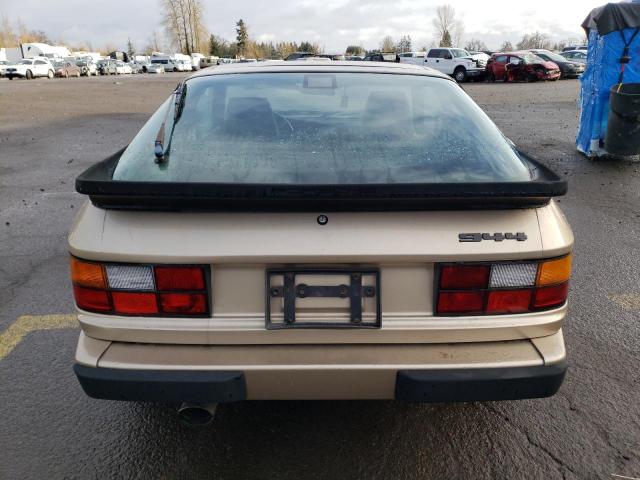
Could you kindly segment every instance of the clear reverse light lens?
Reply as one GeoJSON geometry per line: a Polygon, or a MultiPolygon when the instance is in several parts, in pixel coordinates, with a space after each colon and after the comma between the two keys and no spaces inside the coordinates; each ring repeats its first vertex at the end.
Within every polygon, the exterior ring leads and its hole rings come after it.
{"type": "Polygon", "coordinates": [[[150,290],[154,290],[154,285],[153,272],[151,266],[134,266],[108,265],[106,267],[109,286],[113,289],[136,290],[141,291],[150,290]]]}
{"type": "Polygon", "coordinates": [[[528,264],[501,264],[493,265],[491,271],[490,284],[490,288],[511,287],[521,287],[534,286],[537,272],[537,264],[530,263],[528,264]]]}

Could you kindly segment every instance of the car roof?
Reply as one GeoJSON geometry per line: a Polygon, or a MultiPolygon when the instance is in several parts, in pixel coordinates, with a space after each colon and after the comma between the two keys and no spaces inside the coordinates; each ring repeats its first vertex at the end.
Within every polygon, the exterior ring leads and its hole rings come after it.
{"type": "Polygon", "coordinates": [[[321,60],[313,62],[301,61],[280,61],[245,63],[222,65],[215,68],[203,69],[189,77],[190,78],[227,74],[250,73],[322,72],[341,73],[368,73],[418,75],[434,77],[451,80],[449,76],[430,68],[406,63],[374,62],[360,62],[340,61],[321,60]]]}
{"type": "Polygon", "coordinates": [[[533,53],[534,52],[528,51],[511,51],[509,52],[497,52],[491,55],[494,56],[492,57],[507,55],[507,56],[511,55],[516,56],[521,56],[533,53]]]}

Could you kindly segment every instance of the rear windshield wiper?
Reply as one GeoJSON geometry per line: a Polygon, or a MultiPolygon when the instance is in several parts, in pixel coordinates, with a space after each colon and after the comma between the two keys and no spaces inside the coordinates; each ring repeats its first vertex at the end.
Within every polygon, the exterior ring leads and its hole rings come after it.
{"type": "Polygon", "coordinates": [[[168,107],[165,117],[156,136],[154,153],[156,163],[161,163],[165,161],[169,154],[172,139],[175,126],[179,120],[183,112],[187,88],[185,83],[180,83],[174,92],[174,112],[173,121],[171,125],[171,129],[165,149],[166,125],[169,117],[170,107],[168,107]]]}

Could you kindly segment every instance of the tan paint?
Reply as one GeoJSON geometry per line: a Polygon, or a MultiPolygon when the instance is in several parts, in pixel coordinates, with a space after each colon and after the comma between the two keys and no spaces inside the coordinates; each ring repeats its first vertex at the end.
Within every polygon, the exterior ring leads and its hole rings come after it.
{"type": "MultiPolygon", "coordinates": [[[[384,343],[426,343],[507,340],[548,336],[560,329],[566,312],[565,307],[553,311],[522,315],[440,318],[433,316],[434,262],[530,259],[547,258],[570,252],[574,238],[556,203],[552,203],[540,209],[494,211],[329,213],[329,225],[318,226],[316,213],[180,213],[105,211],[88,203],[83,206],[69,237],[70,251],[81,258],[107,261],[173,263],[207,263],[211,265],[213,310],[212,318],[131,318],[80,313],[82,329],[95,339],[135,342],[203,344],[384,343]],[[292,264],[310,266],[375,266],[381,270],[383,328],[379,330],[304,330],[266,331],[264,324],[265,300],[265,268],[292,264]],[[460,232],[526,232],[528,241],[459,243],[457,237],[460,232]]],[[[347,312],[338,310],[324,312],[312,309],[300,314],[310,318],[331,320],[343,319],[347,312]]]]}
{"type": "Polygon", "coordinates": [[[532,209],[498,211],[405,212],[311,213],[199,213],[106,211],[85,203],[69,236],[69,246],[72,254],[85,259],[126,262],[204,263],[218,264],[367,263],[428,263],[438,261],[509,260],[541,258],[544,254],[538,219],[542,215],[548,250],[554,253],[569,252],[573,239],[565,233],[570,231],[557,216],[553,203],[541,209],[550,211],[547,215],[532,209]],[[508,241],[500,242],[458,243],[458,233],[525,232],[529,238],[526,242],[508,241]],[[325,226],[318,225],[317,216],[322,213],[329,215],[329,223],[325,226]]]}
{"type": "MultiPolygon", "coordinates": [[[[112,343],[99,358],[78,357],[77,361],[86,365],[121,369],[242,371],[245,375],[249,399],[394,399],[395,378],[398,370],[415,369],[493,368],[542,365],[549,362],[546,357],[555,358],[558,352],[564,352],[563,335],[559,332],[535,346],[528,340],[519,341],[430,345],[354,345],[224,346],[204,347],[200,346],[112,343]]],[[[92,349],[82,344],[90,340],[85,336],[80,337],[78,351],[86,352],[92,349]]]]}
{"type": "Polygon", "coordinates": [[[524,339],[551,335],[560,329],[566,313],[566,306],[555,310],[521,315],[484,316],[472,317],[430,317],[423,315],[384,315],[382,330],[342,330],[326,329],[310,330],[292,329],[271,331],[265,330],[264,315],[245,316],[239,315],[218,317],[211,319],[133,318],[81,313],[79,319],[82,329],[94,338],[124,342],[199,344],[280,344],[383,343],[440,343],[524,339]]]}

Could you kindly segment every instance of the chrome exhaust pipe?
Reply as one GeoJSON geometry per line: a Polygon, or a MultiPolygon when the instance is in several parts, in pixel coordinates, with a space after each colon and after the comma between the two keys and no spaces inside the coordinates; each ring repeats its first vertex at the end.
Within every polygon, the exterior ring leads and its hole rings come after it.
{"type": "Polygon", "coordinates": [[[179,408],[177,413],[180,420],[189,425],[203,426],[209,424],[214,418],[217,407],[217,403],[206,403],[202,404],[194,403],[188,403],[184,402],[179,408]]]}

